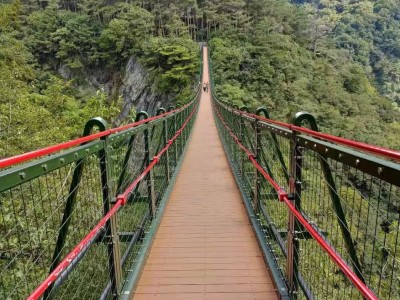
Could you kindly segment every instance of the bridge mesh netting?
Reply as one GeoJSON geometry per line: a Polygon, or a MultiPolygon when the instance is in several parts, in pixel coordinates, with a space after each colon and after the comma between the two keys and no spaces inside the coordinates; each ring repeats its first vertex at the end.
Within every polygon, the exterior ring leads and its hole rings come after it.
{"type": "Polygon", "coordinates": [[[170,112],[160,109],[155,117],[150,118],[144,113],[138,114],[136,123],[110,130],[98,119],[90,120],[85,131],[86,137],[70,142],[2,161],[3,167],[35,158],[30,162],[6,169],[0,173],[0,230],[2,237],[0,245],[0,299],[23,299],[39,286],[32,299],[37,299],[42,295],[58,299],[106,299],[118,294],[123,286],[139,254],[140,247],[147,235],[149,226],[156,215],[181,158],[190,134],[198,104],[199,88],[196,97],[188,104],[178,109],[171,108],[170,112]],[[93,127],[99,127],[100,132],[88,136],[93,127]],[[41,158],[42,154],[53,154],[41,158]]]}

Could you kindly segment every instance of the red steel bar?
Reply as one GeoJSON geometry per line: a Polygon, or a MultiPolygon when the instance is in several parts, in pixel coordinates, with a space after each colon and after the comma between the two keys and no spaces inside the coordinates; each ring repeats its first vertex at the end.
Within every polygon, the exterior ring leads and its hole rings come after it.
{"type": "MultiPolygon", "coordinates": [[[[216,113],[235,141],[239,145],[241,149],[247,153],[250,153],[249,158],[255,167],[274,188],[278,192],[279,200],[285,203],[299,221],[307,230],[323,249],[343,272],[346,276],[362,294],[366,299],[373,300],[379,300],[374,294],[358,277],[346,263],[319,234],[308,222],[290,201],[287,193],[273,180],[256,160],[249,150],[244,147],[233,133],[220,114],[217,109],[214,108],[216,113]]],[[[309,130],[313,133],[315,131],[309,130]]],[[[265,118],[259,118],[266,120],[265,118]]],[[[301,127],[295,127],[302,129],[301,127]]],[[[254,117],[259,117],[254,115],[254,117]]]]}
{"type": "Polygon", "coordinates": [[[289,197],[284,197],[284,201],[285,203],[298,220],[318,243],[327,253],[334,262],[336,263],[346,276],[354,285],[361,293],[365,299],[372,300],[378,300],[374,293],[364,284],[347,264],[343,260],[309,223],[295,207],[292,203],[288,198],[289,197]]]}
{"type": "Polygon", "coordinates": [[[296,126],[292,126],[292,130],[294,130],[308,134],[314,137],[320,138],[328,141],[337,143],[351,147],[357,149],[369,152],[377,155],[396,160],[400,160],[400,152],[386,148],[381,147],[367,144],[338,137],[327,134],[314,131],[307,128],[300,127],[296,126]]]}
{"type": "Polygon", "coordinates": [[[154,156],[152,161],[139,177],[134,181],[132,183],[123,193],[117,196],[117,200],[121,200],[125,204],[130,194],[140,182],[151,170],[159,161],[161,156],[165,153],[174,142],[181,134],[183,130],[187,125],[190,120],[194,114],[196,109],[196,107],[195,107],[182,126],[168,142],[164,148],[160,150],[160,152],[155,156],[154,156]]]}
{"type": "Polygon", "coordinates": [[[256,168],[260,171],[267,180],[275,189],[278,192],[280,201],[283,201],[283,197],[287,195],[279,185],[272,179],[258,163],[255,158],[254,154],[251,153],[251,151],[244,147],[237,137],[226,123],[218,111],[218,110],[214,109],[220,119],[229,132],[229,133],[239,147],[246,153],[250,160],[256,168]]]}
{"type": "Polygon", "coordinates": [[[29,152],[19,155],[7,158],[0,160],[0,168],[2,168],[17,164],[33,159],[37,158],[57,152],[61,150],[69,148],[77,145],[81,145],[82,143],[89,142],[107,135],[110,133],[108,131],[104,131],[98,133],[87,136],[59,144],[37,150],[29,152]]]}
{"type": "Polygon", "coordinates": [[[118,211],[123,204],[122,200],[118,200],[114,206],[111,209],[89,233],[61,262],[54,270],[36,289],[26,300],[36,300],[40,298],[51,284],[55,282],[64,269],[66,269],[73,260],[85,247],[105,225],[108,220],[118,211]]]}

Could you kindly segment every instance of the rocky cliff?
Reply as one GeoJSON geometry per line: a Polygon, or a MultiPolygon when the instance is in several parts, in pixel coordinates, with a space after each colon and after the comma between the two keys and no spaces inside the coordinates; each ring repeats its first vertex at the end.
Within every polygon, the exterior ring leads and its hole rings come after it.
{"type": "Polygon", "coordinates": [[[162,95],[156,92],[154,81],[149,78],[148,73],[138,61],[138,60],[131,56],[127,64],[124,77],[119,88],[119,93],[124,99],[122,110],[119,119],[119,121],[123,120],[130,112],[133,107],[138,111],[144,110],[151,114],[153,114],[160,107],[167,108],[172,103],[172,99],[171,95],[162,95]]]}
{"type": "MultiPolygon", "coordinates": [[[[160,106],[167,109],[172,103],[173,98],[172,94],[167,95],[157,92],[155,84],[149,73],[135,57],[131,57],[126,64],[125,70],[121,73],[100,68],[95,68],[88,71],[83,75],[86,84],[78,88],[86,90],[89,89],[93,93],[100,90],[106,93],[110,99],[114,99],[120,96],[123,100],[120,113],[113,123],[114,126],[121,124],[125,120],[132,114],[132,110],[140,111],[144,110],[152,116],[160,106]]],[[[68,80],[76,78],[76,74],[65,65],[61,65],[57,71],[61,77],[68,80]]]]}

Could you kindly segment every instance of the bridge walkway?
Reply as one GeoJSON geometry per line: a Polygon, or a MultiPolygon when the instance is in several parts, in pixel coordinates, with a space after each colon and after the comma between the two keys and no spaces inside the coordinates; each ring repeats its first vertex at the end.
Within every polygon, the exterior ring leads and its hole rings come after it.
{"type": "MultiPolygon", "coordinates": [[[[170,299],[210,300],[237,299],[277,299],[276,293],[251,226],[217,132],[213,117],[209,92],[203,92],[198,114],[186,155],[147,261],[134,295],[134,300],[151,299],[163,300],[170,299]]],[[[208,73],[207,48],[204,52],[204,75],[203,82],[209,82],[208,73]]]]}

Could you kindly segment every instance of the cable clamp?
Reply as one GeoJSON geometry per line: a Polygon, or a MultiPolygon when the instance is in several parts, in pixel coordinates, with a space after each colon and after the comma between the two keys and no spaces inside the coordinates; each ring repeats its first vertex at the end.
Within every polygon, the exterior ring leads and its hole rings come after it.
{"type": "Polygon", "coordinates": [[[285,199],[289,199],[289,196],[287,192],[282,188],[281,188],[276,192],[278,193],[278,197],[280,202],[284,202],[285,199]]]}
{"type": "Polygon", "coordinates": [[[116,202],[121,201],[121,205],[124,206],[125,206],[125,205],[127,202],[127,198],[125,196],[121,195],[119,195],[116,200],[118,201],[116,202]]]}

